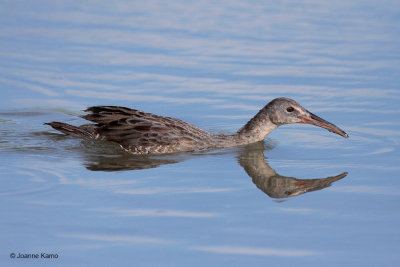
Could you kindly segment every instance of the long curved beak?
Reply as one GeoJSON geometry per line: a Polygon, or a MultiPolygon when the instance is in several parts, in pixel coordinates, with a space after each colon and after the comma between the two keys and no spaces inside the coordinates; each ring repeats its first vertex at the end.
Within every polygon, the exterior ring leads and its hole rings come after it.
{"type": "Polygon", "coordinates": [[[344,137],[347,138],[349,137],[346,132],[345,132],[335,125],[321,118],[310,112],[308,112],[308,115],[305,115],[298,117],[302,120],[298,123],[305,123],[318,126],[326,129],[330,131],[331,132],[335,133],[344,137]]]}

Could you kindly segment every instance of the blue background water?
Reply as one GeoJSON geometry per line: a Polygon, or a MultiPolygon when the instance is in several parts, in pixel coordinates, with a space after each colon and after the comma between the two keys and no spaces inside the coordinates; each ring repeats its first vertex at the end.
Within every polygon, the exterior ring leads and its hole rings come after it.
{"type": "Polygon", "coordinates": [[[399,203],[400,197],[399,111],[400,87],[400,1],[263,1],[78,1],[1,1],[0,19],[0,178],[2,186],[0,190],[0,265],[54,265],[199,266],[211,265],[254,266],[369,266],[397,264],[399,259],[400,225],[399,203]],[[351,137],[345,139],[316,127],[300,125],[282,126],[266,138],[265,162],[280,175],[303,179],[326,177],[348,172],[347,176],[325,189],[279,200],[270,197],[257,188],[238,162],[244,148],[233,148],[201,154],[185,154],[144,159],[128,157],[113,145],[89,142],[59,134],[42,123],[57,120],[79,125],[84,120],[77,118],[85,107],[95,105],[120,105],[179,118],[216,133],[233,133],[269,101],[278,96],[292,97],[311,111],[343,128],[351,137]],[[58,253],[58,259],[9,259],[12,253],[58,253]]]}

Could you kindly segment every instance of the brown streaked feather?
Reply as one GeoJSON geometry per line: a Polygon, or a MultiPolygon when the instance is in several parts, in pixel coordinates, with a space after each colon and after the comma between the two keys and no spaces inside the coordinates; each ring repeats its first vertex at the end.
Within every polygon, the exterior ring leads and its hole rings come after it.
{"type": "Polygon", "coordinates": [[[74,136],[84,137],[88,138],[92,138],[96,137],[93,134],[93,129],[89,129],[91,128],[86,126],[88,125],[83,125],[79,127],[64,123],[60,122],[50,122],[48,123],[44,123],[45,125],[49,125],[55,129],[66,134],[74,136]]]}
{"type": "Polygon", "coordinates": [[[199,150],[198,146],[201,140],[208,139],[213,135],[181,120],[169,117],[160,116],[153,114],[118,106],[96,106],[89,108],[85,111],[90,113],[81,117],[96,124],[95,135],[97,139],[101,139],[119,143],[124,149],[133,154],[162,153],[167,153],[179,151],[199,150]]]}

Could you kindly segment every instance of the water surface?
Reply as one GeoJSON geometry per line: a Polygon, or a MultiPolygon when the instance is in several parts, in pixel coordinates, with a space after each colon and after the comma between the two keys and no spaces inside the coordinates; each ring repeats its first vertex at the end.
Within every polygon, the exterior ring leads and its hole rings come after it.
{"type": "Polygon", "coordinates": [[[66,1],[5,1],[1,8],[0,69],[0,177],[1,181],[0,262],[2,266],[24,265],[169,266],[244,266],[362,266],[393,265],[399,261],[400,219],[398,204],[400,199],[399,108],[399,6],[398,1],[371,2],[338,1],[334,3],[278,1],[257,2],[227,1],[210,2],[164,1],[88,1],[73,3],[66,1]],[[280,96],[293,98],[314,113],[344,129],[351,137],[346,139],[316,127],[301,125],[283,126],[271,133],[265,141],[249,146],[207,152],[142,157],[126,155],[117,145],[84,140],[59,134],[42,123],[56,120],[79,125],[83,108],[94,105],[119,105],[179,118],[215,133],[233,133],[269,101],[280,96]],[[10,259],[10,253],[43,253],[58,254],[56,259],[10,259]]]}

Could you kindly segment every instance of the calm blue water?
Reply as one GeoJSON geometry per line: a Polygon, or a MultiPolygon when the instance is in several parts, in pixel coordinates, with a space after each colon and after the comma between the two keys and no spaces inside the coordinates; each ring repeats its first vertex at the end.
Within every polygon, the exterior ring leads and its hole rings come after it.
{"type": "Polygon", "coordinates": [[[63,266],[392,266],[399,262],[400,222],[400,110],[398,106],[400,98],[400,1],[302,1],[167,1],[2,1],[0,13],[0,180],[2,185],[0,191],[0,266],[38,265],[63,266]],[[141,157],[128,156],[113,144],[87,141],[59,134],[42,123],[61,120],[79,126],[83,108],[94,105],[119,105],[179,118],[216,133],[233,133],[269,101],[278,96],[292,97],[311,111],[343,128],[351,137],[346,139],[316,127],[301,125],[283,126],[270,134],[263,144],[204,153],[141,157]],[[57,254],[57,259],[11,259],[10,253],[35,254],[57,254]]]}

